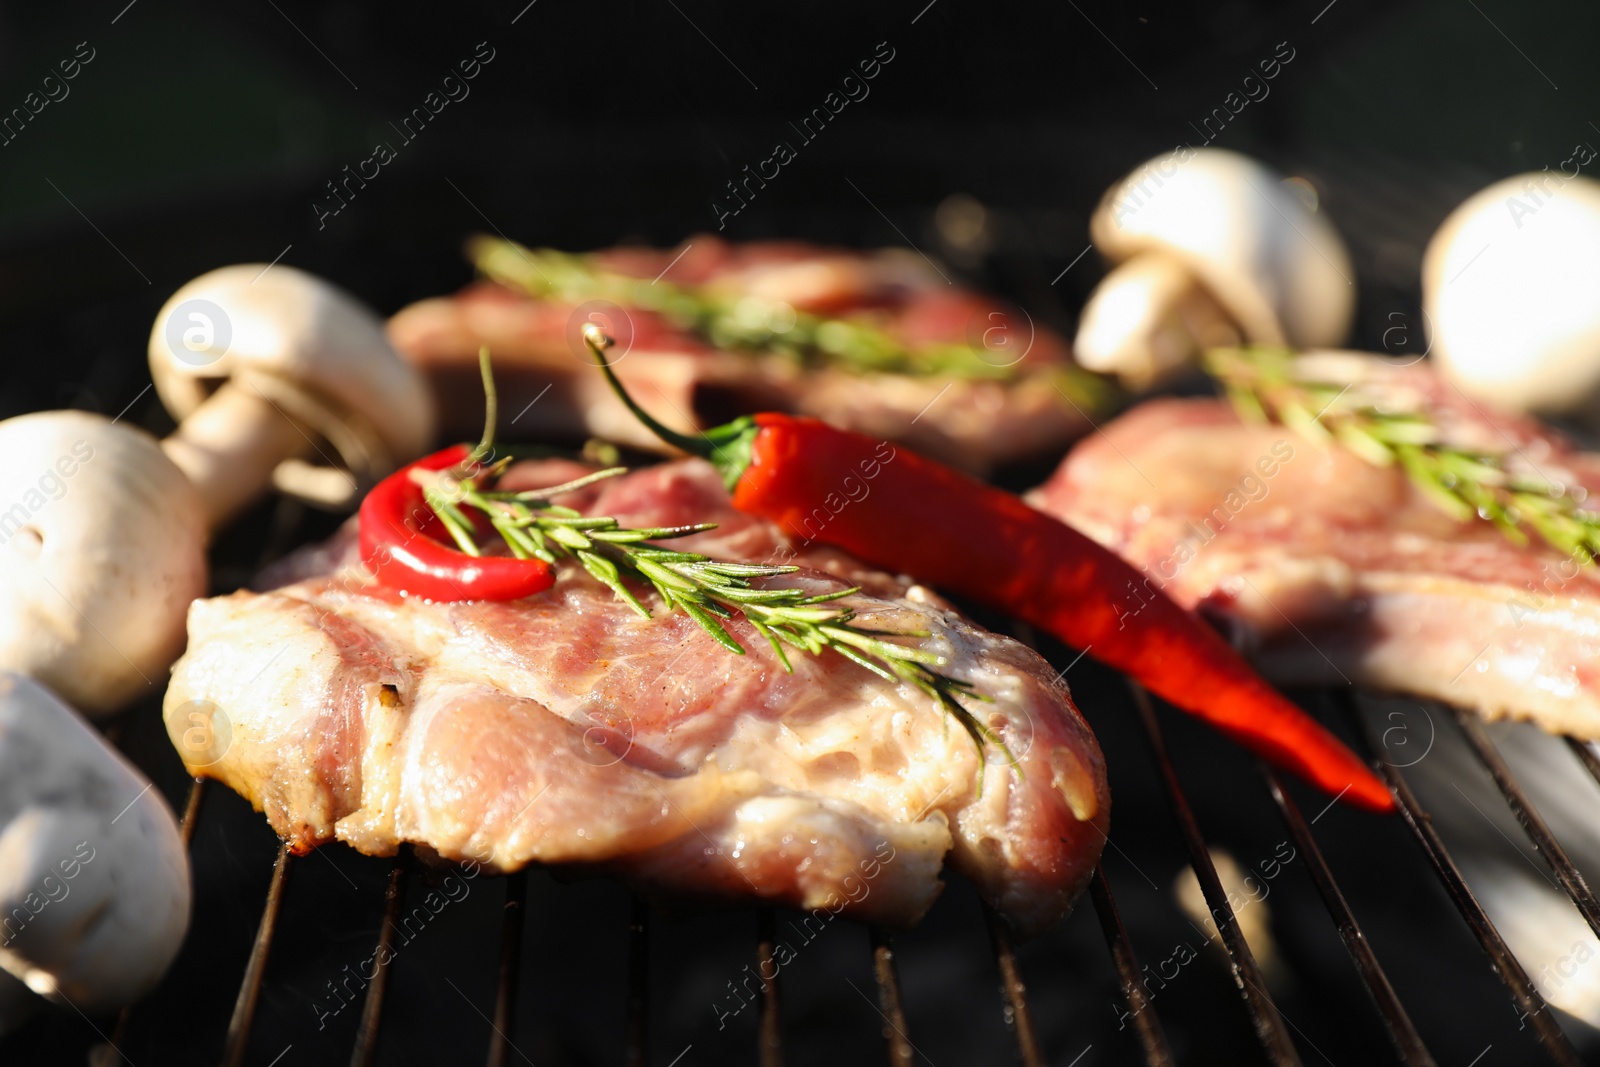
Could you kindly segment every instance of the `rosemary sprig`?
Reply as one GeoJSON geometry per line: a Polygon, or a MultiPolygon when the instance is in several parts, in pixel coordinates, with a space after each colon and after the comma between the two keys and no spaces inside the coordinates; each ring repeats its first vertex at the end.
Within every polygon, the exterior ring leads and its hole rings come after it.
{"type": "Polygon", "coordinates": [[[1453,445],[1427,411],[1396,409],[1378,403],[1357,385],[1318,380],[1305,374],[1302,364],[1289,349],[1259,346],[1211,350],[1205,356],[1206,368],[1245,420],[1278,422],[1321,444],[1336,443],[1376,466],[1400,465],[1414,485],[1431,501],[1459,521],[1485,520],[1494,524],[1514,545],[1527,546],[1531,532],[1583,565],[1600,559],[1600,513],[1582,508],[1582,496],[1527,471],[1512,468],[1509,455],[1453,445]]]}
{"type": "MultiPolygon", "coordinates": [[[[815,656],[831,650],[890,682],[906,682],[930,697],[967,733],[980,753],[979,796],[986,745],[997,746],[1020,776],[1022,769],[1002,738],[960,703],[960,698],[988,701],[969,684],[940,673],[946,658],[928,649],[897,643],[889,638],[927,638],[927,631],[886,632],[861,626],[854,611],[832,603],[860,591],[858,586],[814,596],[794,587],[769,587],[755,583],[797,572],[799,567],[721,562],[699,553],[679,551],[652,543],[715,529],[716,523],[628,529],[611,517],[589,516],[552,502],[556,497],[626,472],[624,466],[604,469],[560,485],[524,492],[501,491],[494,487],[510,462],[509,456],[473,474],[472,456],[463,467],[424,478],[424,499],[464,554],[482,556],[470,510],[483,514],[514,556],[553,564],[574,560],[642,618],[652,618],[650,611],[626,584],[625,577],[649,583],[668,611],[681,610],[728,651],[743,656],[746,651],[723,624],[740,615],[766,640],[786,672],[792,673],[789,647],[815,656]]],[[[487,348],[482,350],[479,359],[491,412],[494,387],[487,348]]],[[[491,415],[475,458],[489,454],[494,424],[491,415]]]]}
{"type": "Polygon", "coordinates": [[[600,299],[661,313],[672,323],[723,349],[780,355],[802,366],[837,365],[859,373],[891,373],[917,376],[946,374],[969,379],[1010,380],[1026,375],[1049,375],[1074,403],[1089,411],[1105,410],[1114,403],[1115,390],[1105,379],[1070,364],[1039,371],[1016,364],[998,364],[982,346],[946,343],[910,348],[881,328],[868,314],[831,318],[797,310],[779,302],[750,297],[730,297],[708,289],[631,277],[600,267],[594,257],[526,247],[507,240],[479,237],[469,243],[468,254],[481,274],[504,285],[541,298],[551,297],[573,302],[600,299]]]}

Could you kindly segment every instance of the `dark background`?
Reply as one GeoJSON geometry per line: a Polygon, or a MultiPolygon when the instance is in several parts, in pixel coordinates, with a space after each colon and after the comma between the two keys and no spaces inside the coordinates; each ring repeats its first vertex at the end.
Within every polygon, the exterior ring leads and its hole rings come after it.
{"type": "MultiPolygon", "coordinates": [[[[1197,138],[1196,125],[1285,41],[1296,56],[1215,141],[1309,179],[1351,247],[1359,279],[1358,346],[1419,353],[1418,268],[1425,239],[1457,201],[1500,176],[1559,164],[1579,141],[1598,142],[1600,9],[1591,4],[1497,0],[1189,4],[802,3],[767,8],[695,0],[370,5],[257,0],[228,4],[113,0],[0,9],[0,112],[16,106],[85,41],[96,56],[0,155],[0,416],[59,406],[119,413],[160,433],[170,424],[146,386],[145,341],[158,306],[186,279],[227,262],[280,260],[330,277],[385,312],[466,282],[462,239],[491,228],[524,242],[579,249],[632,240],[668,245],[717,225],[712,198],[783,138],[800,153],[723,232],[732,239],[792,237],[863,246],[911,243],[1066,332],[1104,267],[1087,248],[1087,217],[1105,186],[1145,158],[1197,138]],[[884,40],[896,57],[813,143],[800,147],[789,128],[884,40]],[[391,128],[483,41],[495,52],[469,89],[404,148],[391,128]],[[312,205],[381,139],[399,155],[321,230],[312,205]],[[985,204],[987,224],[978,244],[954,242],[937,209],[958,194],[985,204]]],[[[1317,825],[1330,861],[1440,1063],[1531,1063],[1535,1047],[1401,827],[1337,809],[1317,825]]],[[[181,960],[121,1045],[138,1066],[214,1062],[259,912],[275,843],[263,820],[218,788],[207,799],[195,845],[196,921],[181,960]]],[[[620,1063],[624,1040],[626,893],[609,883],[564,884],[533,876],[517,1046],[535,1064],[620,1063]]],[[[354,1008],[318,1033],[312,1002],[328,978],[371,953],[387,865],[335,846],[298,864],[263,998],[250,1063],[344,1063],[354,1031],[354,1008]]],[[[487,1039],[502,889],[484,879],[396,963],[380,1059],[386,1063],[476,1062],[487,1039]]],[[[1141,957],[1154,964],[1192,934],[1170,897],[1184,855],[1118,681],[1085,661],[1068,676],[1110,759],[1118,813],[1106,867],[1141,957]]],[[[927,922],[899,943],[913,1039],[936,1065],[1007,1063],[1011,1055],[976,897],[956,879],[927,922]]],[[[1302,868],[1287,873],[1269,906],[1294,979],[1275,992],[1308,1064],[1387,1062],[1388,1044],[1302,868]]],[[[754,920],[740,913],[657,924],[653,961],[655,1062],[691,1067],[753,1060],[753,1010],[719,1034],[709,1004],[749,960],[754,920]]],[[[1020,954],[1049,1063],[1082,1067],[1136,1061],[1093,910],[1087,906],[1020,954]]],[[[876,1063],[882,1056],[863,929],[839,923],[784,973],[790,1063],[876,1063]]],[[[1169,737],[1208,834],[1247,864],[1271,855],[1286,835],[1247,760],[1205,733],[1168,717],[1169,737]]],[[[1252,1063],[1260,1056],[1225,970],[1207,953],[1154,1001],[1181,1063],[1252,1063]]],[[[219,541],[216,584],[231,589],[286,530],[304,539],[330,521],[269,502],[219,541]]],[[[81,1063],[110,1023],[52,1010],[0,1047],[4,1064],[81,1063]]],[[[186,783],[150,705],[122,718],[123,742],[178,806],[186,783]]]]}

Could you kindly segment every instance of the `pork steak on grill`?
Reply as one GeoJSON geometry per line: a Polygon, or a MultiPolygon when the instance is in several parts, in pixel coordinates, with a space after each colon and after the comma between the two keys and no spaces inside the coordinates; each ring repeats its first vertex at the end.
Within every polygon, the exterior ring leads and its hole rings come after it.
{"type": "MultiPolygon", "coordinates": [[[[187,651],[175,667],[165,706],[169,729],[191,772],[218,778],[250,800],[299,852],[338,838],[369,854],[390,855],[405,841],[452,861],[476,860],[502,872],[537,863],[615,874],[658,898],[761,901],[846,912],[871,921],[910,925],[933,903],[945,857],[1024,933],[1039,931],[1063,916],[1092,873],[1108,826],[1109,794],[1098,745],[1048,664],[1019,642],[978,629],[927,592],[828,549],[798,547],[772,525],[736,512],[711,466],[688,459],[633,473],[562,498],[566,504],[638,527],[717,521],[720,528],[671,543],[726,560],[794,563],[806,569],[784,579],[821,592],[861,584],[865,591],[844,601],[877,630],[928,630],[927,644],[949,657],[944,671],[993,699],[968,705],[1003,738],[1020,763],[1012,769],[994,747],[985,771],[968,735],[921,692],[884,680],[835,654],[791,653],[791,675],[742,618],[729,627],[748,652],[737,656],[651,597],[652,619],[642,619],[578,567],[566,566],[552,591],[515,602],[430,603],[373,596],[356,561],[352,530],[277,567],[277,587],[194,602],[187,651]],[[185,738],[198,707],[210,729],[185,738]]],[[[549,486],[572,476],[574,465],[547,461],[513,469],[507,487],[549,486]]]]}
{"type": "MultiPolygon", "coordinates": [[[[968,377],[947,373],[866,373],[838,365],[804,366],[784,356],[718,348],[652,310],[626,308],[626,324],[610,321],[610,311],[597,321],[618,336],[617,373],[631,393],[660,418],[682,431],[707,428],[738,414],[766,410],[816,415],[845,428],[899,443],[979,474],[1006,463],[1057,454],[1091,426],[1084,410],[1095,406],[1062,338],[1021,311],[952,284],[912,252],[893,249],[865,252],[782,242],[732,244],[701,233],[679,250],[623,248],[595,254],[601,267],[632,277],[709,288],[727,297],[745,296],[831,316],[866,315],[915,353],[942,345],[977,345],[997,377],[968,377]],[[922,417],[937,400],[936,417],[922,417]]],[[[475,437],[481,400],[478,349],[489,345],[506,400],[502,433],[538,440],[592,436],[656,452],[662,445],[616,398],[591,366],[572,324],[586,305],[530,298],[491,282],[479,282],[452,296],[424,300],[399,310],[387,327],[395,347],[425,374],[440,403],[446,436],[475,437]]]]}
{"type": "MultiPolygon", "coordinates": [[[[1474,708],[1488,718],[1532,719],[1552,731],[1600,739],[1600,568],[1580,564],[1539,540],[1520,548],[1487,521],[1458,522],[1424,497],[1400,467],[1376,467],[1341,447],[1318,446],[1282,426],[1243,424],[1224,400],[1162,399],[1144,403],[1080,444],[1030,500],[1143,567],[1151,585],[1226,625],[1268,677],[1286,684],[1356,684],[1474,708]]],[[[1380,386],[1404,408],[1423,407],[1453,442],[1510,456],[1510,464],[1583,496],[1600,491],[1600,458],[1532,420],[1504,416],[1468,399],[1423,365],[1396,369],[1373,358],[1320,355],[1334,379],[1380,386]]],[[[1129,611],[1137,611],[1139,593],[1130,589],[1129,611]]]]}

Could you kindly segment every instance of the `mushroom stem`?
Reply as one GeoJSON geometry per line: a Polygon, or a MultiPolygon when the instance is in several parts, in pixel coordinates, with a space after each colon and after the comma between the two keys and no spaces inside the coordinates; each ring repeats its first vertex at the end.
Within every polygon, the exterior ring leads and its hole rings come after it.
{"type": "Polygon", "coordinates": [[[205,505],[209,529],[217,529],[259,495],[261,487],[271,483],[274,468],[283,460],[311,452],[313,442],[294,420],[252,385],[247,377],[223,383],[200,407],[191,412],[161,445],[169,458],[191,481],[205,505]]]}
{"type": "Polygon", "coordinates": [[[433,403],[421,376],[394,353],[378,316],[352,296],[321,279],[290,267],[241,264],[213,270],[177,290],[159,313],[149,341],[150,366],[157,394],[180,426],[165,446],[169,457],[190,477],[206,505],[211,530],[225,523],[271,485],[316,506],[338,509],[353,507],[365,490],[399,463],[426,450],[433,437],[433,403]]]}
{"type": "Polygon", "coordinates": [[[1074,346],[1075,359],[1086,368],[1105,373],[1114,373],[1135,390],[1146,388],[1191,364],[1198,352],[1208,347],[1238,344],[1240,331],[1195,273],[1177,257],[1157,251],[1136,255],[1110,272],[1093,293],[1083,311],[1074,346]]]}

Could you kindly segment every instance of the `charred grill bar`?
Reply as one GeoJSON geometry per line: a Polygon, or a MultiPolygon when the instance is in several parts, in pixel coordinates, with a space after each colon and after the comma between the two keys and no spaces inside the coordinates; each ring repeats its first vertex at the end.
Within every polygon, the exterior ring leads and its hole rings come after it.
{"type": "Polygon", "coordinates": [[[246,968],[234,1011],[228,1029],[222,1059],[223,1067],[240,1067],[244,1060],[267,965],[276,933],[289,873],[294,859],[286,841],[280,844],[256,938],[246,968]]]}
{"type": "Polygon", "coordinates": [[[1402,1062],[1413,1067],[1434,1067],[1435,1061],[1427,1050],[1389,981],[1336,882],[1304,817],[1276,773],[1262,764],[1262,773],[1298,849],[1306,858],[1312,878],[1368,991],[1383,1020],[1402,1062]]]}
{"type": "Polygon", "coordinates": [[[1211,858],[1193,811],[1179,783],[1149,697],[1142,688],[1130,682],[1134,700],[1169,797],[1174,815],[1190,855],[1191,865],[1198,879],[1210,914],[1216,917],[1217,931],[1227,951],[1235,981],[1247,1004],[1257,1036],[1272,1063],[1286,1067],[1298,1067],[1300,1060],[1281,1017],[1267,992],[1265,979],[1239,925],[1211,858]]]}
{"type": "Polygon", "coordinates": [[[369,1067],[375,1061],[378,1030],[381,1023],[383,1002],[397,921],[404,899],[410,863],[410,850],[403,847],[391,871],[385,894],[385,905],[377,952],[377,969],[366,993],[355,1046],[351,1058],[351,1067],[369,1067]]]}

